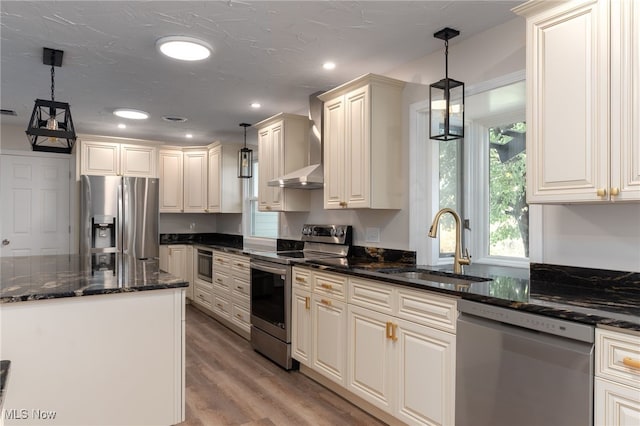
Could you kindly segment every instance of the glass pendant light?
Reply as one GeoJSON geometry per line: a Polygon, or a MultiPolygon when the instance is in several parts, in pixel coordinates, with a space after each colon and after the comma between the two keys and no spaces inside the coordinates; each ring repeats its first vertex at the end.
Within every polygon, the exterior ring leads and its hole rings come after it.
{"type": "Polygon", "coordinates": [[[240,123],[239,125],[244,128],[244,146],[238,153],[238,178],[252,178],[253,156],[253,151],[246,147],[246,143],[247,127],[251,126],[251,124],[245,123],[240,123]]]}
{"type": "Polygon", "coordinates": [[[445,41],[445,78],[437,82],[430,85],[430,139],[440,140],[444,141],[464,138],[464,83],[448,78],[448,41],[453,38],[459,35],[459,31],[451,28],[446,28],[434,33],[434,37],[445,41]]]}

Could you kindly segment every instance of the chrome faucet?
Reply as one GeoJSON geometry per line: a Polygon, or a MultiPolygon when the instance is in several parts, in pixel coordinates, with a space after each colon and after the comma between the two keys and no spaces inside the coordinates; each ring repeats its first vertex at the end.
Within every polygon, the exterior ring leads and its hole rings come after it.
{"type": "Polygon", "coordinates": [[[462,265],[471,265],[471,257],[469,254],[468,250],[465,250],[465,256],[462,255],[461,228],[461,218],[455,210],[448,208],[443,208],[436,213],[430,228],[428,235],[431,238],[436,238],[438,230],[439,221],[442,215],[449,212],[454,218],[455,222],[456,236],[453,272],[457,274],[462,274],[463,270],[462,265]]]}

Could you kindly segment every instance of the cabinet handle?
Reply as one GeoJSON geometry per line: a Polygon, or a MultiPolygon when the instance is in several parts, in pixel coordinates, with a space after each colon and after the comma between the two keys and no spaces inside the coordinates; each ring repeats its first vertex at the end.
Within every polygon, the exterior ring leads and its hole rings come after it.
{"type": "Polygon", "coordinates": [[[612,189],[611,187],[610,194],[613,196],[618,196],[620,193],[620,191],[618,187],[613,187],[612,189]]]}
{"type": "Polygon", "coordinates": [[[305,297],[305,309],[308,310],[310,309],[310,297],[305,297]]]}
{"type": "Polygon", "coordinates": [[[396,335],[398,325],[396,324],[392,324],[392,333],[391,338],[394,342],[398,340],[397,336],[396,335]]]}
{"type": "Polygon", "coordinates": [[[339,205],[342,207],[347,207],[347,202],[342,201],[338,203],[340,204],[339,205]]]}
{"type": "Polygon", "coordinates": [[[598,188],[596,192],[598,197],[603,197],[607,195],[607,190],[604,188],[598,188]]]}
{"type": "Polygon", "coordinates": [[[265,208],[266,210],[270,210],[273,208],[270,206],[266,206],[265,208]]]}
{"type": "Polygon", "coordinates": [[[243,287],[239,286],[237,286],[235,287],[239,290],[243,290],[243,287]]]}
{"type": "Polygon", "coordinates": [[[245,266],[244,264],[240,263],[236,263],[236,266],[242,268],[246,267],[245,266]]]}
{"type": "Polygon", "coordinates": [[[223,283],[222,279],[218,278],[216,278],[216,282],[221,284],[223,283]]]}
{"type": "Polygon", "coordinates": [[[236,316],[241,319],[242,319],[242,315],[238,313],[237,312],[236,316]]]}
{"type": "Polygon", "coordinates": [[[321,299],[321,303],[325,305],[330,306],[332,305],[331,301],[327,299],[321,299]]]}
{"type": "Polygon", "coordinates": [[[623,364],[628,367],[636,369],[640,369],[640,359],[636,359],[629,357],[624,357],[623,360],[623,364]]]}
{"type": "Polygon", "coordinates": [[[322,283],[321,286],[323,288],[328,290],[332,290],[333,288],[331,284],[322,283]]]}
{"type": "Polygon", "coordinates": [[[392,337],[392,323],[390,322],[386,322],[386,338],[391,339],[392,337]]]}
{"type": "Polygon", "coordinates": [[[297,276],[296,279],[297,282],[306,283],[306,279],[302,277],[297,276]]]}

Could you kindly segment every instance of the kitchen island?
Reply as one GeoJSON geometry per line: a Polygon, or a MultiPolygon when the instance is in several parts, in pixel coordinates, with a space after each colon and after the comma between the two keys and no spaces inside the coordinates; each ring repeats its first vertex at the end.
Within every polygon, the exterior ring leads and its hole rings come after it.
{"type": "Polygon", "coordinates": [[[5,399],[3,416],[5,424],[116,425],[144,425],[175,424],[184,420],[184,289],[189,283],[160,271],[157,260],[140,260],[114,254],[66,255],[4,258],[0,260],[0,359],[11,359],[11,383],[5,399]]]}

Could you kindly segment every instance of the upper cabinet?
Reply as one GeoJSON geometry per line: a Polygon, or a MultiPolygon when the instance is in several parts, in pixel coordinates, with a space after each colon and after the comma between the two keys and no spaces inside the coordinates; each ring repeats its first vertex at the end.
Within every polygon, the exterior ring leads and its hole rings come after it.
{"type": "Polygon", "coordinates": [[[139,145],[126,143],[83,140],[80,143],[80,150],[81,154],[80,163],[81,174],[92,175],[100,175],[111,176],[120,175],[146,177],[156,177],[157,149],[153,146],[139,145]]]}
{"type": "Polygon", "coordinates": [[[237,155],[240,145],[223,145],[218,141],[207,146],[191,147],[173,147],[160,150],[159,155],[160,173],[160,213],[242,213],[242,184],[241,179],[237,178],[237,155]]]}
{"type": "Polygon", "coordinates": [[[238,145],[224,145],[217,143],[209,147],[208,154],[208,181],[207,208],[209,212],[218,213],[242,213],[242,179],[238,179],[238,171],[237,167],[238,156],[238,152],[242,147],[238,145]]]}
{"type": "Polygon", "coordinates": [[[324,188],[324,209],[359,208],[384,209],[398,209],[402,207],[401,156],[401,101],[404,82],[372,74],[368,74],[342,85],[319,96],[324,103],[324,188]]]}
{"type": "Polygon", "coordinates": [[[310,120],[305,116],[281,113],[253,125],[258,130],[258,206],[260,211],[309,211],[309,191],[303,190],[268,186],[268,182],[279,177],[308,165],[308,159],[310,120]]]}
{"type": "Polygon", "coordinates": [[[640,200],[640,86],[640,3],[634,0],[578,0],[564,3],[531,1],[513,10],[527,18],[527,198],[529,203],[585,203],[640,200]]]}

